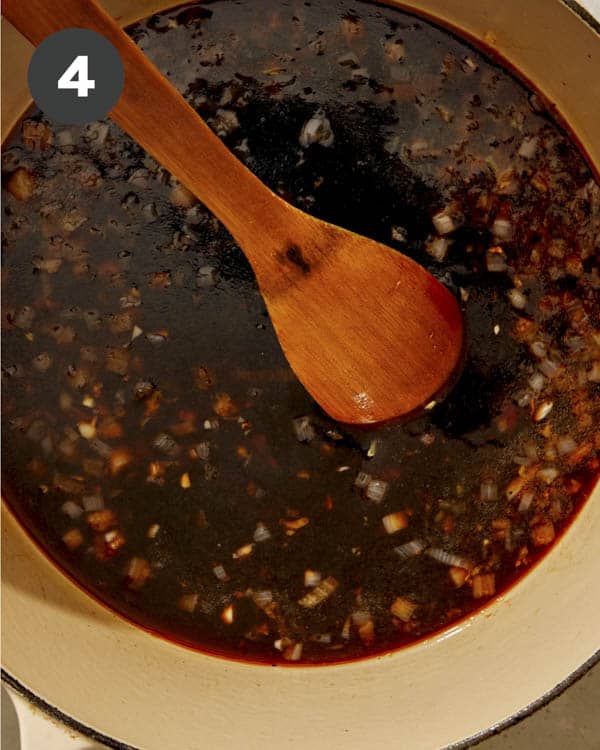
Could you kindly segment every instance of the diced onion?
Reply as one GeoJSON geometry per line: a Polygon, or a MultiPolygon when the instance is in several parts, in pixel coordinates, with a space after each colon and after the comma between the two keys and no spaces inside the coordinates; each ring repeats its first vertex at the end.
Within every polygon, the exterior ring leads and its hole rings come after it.
{"type": "Polygon", "coordinates": [[[481,483],[480,488],[480,499],[483,501],[495,501],[498,497],[498,487],[496,483],[490,481],[486,481],[481,483]]]}
{"type": "Polygon", "coordinates": [[[430,255],[439,262],[445,260],[448,250],[451,244],[450,240],[444,237],[437,237],[427,242],[425,248],[428,254],[430,255]]]}
{"type": "Polygon", "coordinates": [[[267,607],[273,600],[273,595],[271,591],[267,590],[260,590],[253,593],[252,598],[254,602],[259,608],[263,609],[267,607]]]}
{"type": "Polygon", "coordinates": [[[514,230],[512,224],[508,219],[498,218],[493,223],[492,228],[492,232],[496,239],[502,241],[508,241],[512,239],[514,230]]]}
{"type": "Polygon", "coordinates": [[[577,444],[574,439],[570,436],[565,436],[560,438],[557,442],[557,450],[560,455],[566,455],[573,452],[577,448],[577,444]]]}
{"type": "Polygon", "coordinates": [[[178,456],[181,450],[174,438],[166,433],[160,433],[155,438],[153,442],[153,447],[155,448],[165,455],[170,458],[174,458],[178,456]]]}
{"type": "Polygon", "coordinates": [[[379,443],[380,442],[376,439],[372,439],[374,440],[371,440],[366,454],[368,458],[372,458],[376,455],[379,443]]]}
{"type": "Polygon", "coordinates": [[[467,579],[469,575],[469,571],[462,567],[451,566],[449,569],[449,576],[452,582],[456,588],[460,588],[464,584],[467,579]]]}
{"type": "Polygon", "coordinates": [[[539,422],[545,419],[550,413],[553,407],[553,401],[543,401],[537,408],[534,414],[534,421],[539,422]]]}
{"type": "Polygon", "coordinates": [[[313,608],[321,603],[334,593],[338,586],[337,580],[333,577],[329,576],[312,589],[312,590],[300,599],[298,603],[305,608],[313,608]]]}
{"type": "Polygon", "coordinates": [[[526,492],[522,494],[518,509],[518,513],[524,514],[528,512],[533,502],[534,496],[533,492],[526,492]]]}
{"type": "Polygon", "coordinates": [[[11,175],[7,182],[6,186],[9,193],[15,198],[20,201],[26,201],[31,198],[35,190],[36,182],[34,175],[29,171],[23,167],[18,167],[11,175]]]}
{"type": "Polygon", "coordinates": [[[64,503],[61,507],[62,511],[72,519],[75,519],[81,516],[83,512],[82,508],[74,502],[69,500],[64,503]]]}
{"type": "Polygon", "coordinates": [[[291,645],[287,646],[283,652],[283,656],[285,660],[292,661],[298,661],[301,657],[302,653],[303,645],[302,643],[296,643],[291,645]]]}
{"type": "Polygon", "coordinates": [[[271,534],[269,530],[266,525],[261,522],[259,522],[256,527],[253,536],[254,541],[258,543],[265,541],[271,538],[271,534]]]}
{"type": "Polygon", "coordinates": [[[404,622],[409,622],[417,608],[417,604],[409,599],[402,597],[397,597],[392,604],[390,609],[393,615],[404,622]]]}
{"type": "Polygon", "coordinates": [[[523,477],[517,476],[509,483],[505,490],[505,494],[508,500],[512,500],[514,498],[520,493],[523,488],[525,484],[525,480],[523,477]]]}
{"type": "Polygon", "coordinates": [[[355,478],[354,485],[359,488],[363,488],[367,487],[370,482],[372,478],[370,474],[363,472],[359,472],[355,478]]]}
{"type": "Polygon", "coordinates": [[[494,573],[487,573],[485,574],[478,574],[473,577],[473,585],[472,594],[474,598],[480,598],[495,595],[495,577],[494,573]]]}
{"type": "Polygon", "coordinates": [[[371,617],[365,622],[357,627],[359,637],[363,643],[368,646],[374,642],[375,638],[375,634],[374,623],[371,617]]]}
{"type": "Polygon", "coordinates": [[[404,512],[400,511],[385,515],[382,519],[382,523],[386,532],[392,534],[404,529],[408,526],[409,522],[408,517],[404,512]]]}
{"type": "Polygon", "coordinates": [[[443,565],[463,568],[467,569],[471,569],[471,563],[467,559],[439,548],[430,548],[425,551],[425,554],[443,565]]]}
{"type": "Polygon", "coordinates": [[[210,455],[210,444],[208,441],[204,441],[199,443],[195,446],[196,455],[203,460],[207,460],[210,455]]]}
{"type": "Polygon", "coordinates": [[[523,158],[528,159],[532,158],[535,154],[537,150],[539,140],[537,136],[524,138],[519,148],[518,152],[518,156],[523,158]]]}
{"type": "Polygon", "coordinates": [[[351,67],[358,66],[360,61],[355,52],[347,51],[339,56],[337,59],[337,63],[342,66],[346,66],[351,67]]]}
{"type": "Polygon", "coordinates": [[[83,536],[81,531],[77,528],[73,528],[65,533],[62,537],[62,540],[69,550],[73,551],[79,547],[83,542],[83,536]]]}
{"type": "Polygon", "coordinates": [[[111,451],[110,460],[110,469],[112,474],[115,475],[118,473],[131,461],[132,457],[130,453],[125,449],[118,449],[111,451]]]}
{"type": "Polygon", "coordinates": [[[546,381],[544,376],[540,372],[536,372],[530,377],[528,382],[533,391],[539,393],[543,388],[546,381]]]}
{"type": "Polygon", "coordinates": [[[514,308],[518,309],[524,309],[527,305],[527,298],[519,289],[514,288],[508,291],[508,296],[511,303],[514,308]]]}
{"type": "Polygon", "coordinates": [[[82,497],[82,506],[86,512],[92,512],[104,509],[104,504],[102,496],[98,495],[89,495],[82,497]]]}
{"type": "Polygon", "coordinates": [[[541,359],[545,357],[546,353],[546,346],[544,342],[540,341],[535,341],[531,344],[530,348],[533,354],[537,357],[541,359]]]}
{"type": "Polygon", "coordinates": [[[524,444],[524,452],[527,457],[533,462],[537,461],[538,455],[537,447],[533,441],[529,441],[524,444]]]}
{"type": "Polygon", "coordinates": [[[548,520],[538,523],[532,527],[530,532],[531,538],[535,546],[544,546],[551,543],[555,537],[555,531],[553,522],[548,519],[548,520]]]}
{"type": "Polygon", "coordinates": [[[47,352],[43,352],[35,357],[32,361],[32,365],[35,370],[39,372],[44,372],[48,370],[52,363],[52,359],[47,352]]]}
{"type": "Polygon", "coordinates": [[[478,70],[478,66],[471,57],[467,56],[462,59],[461,66],[464,72],[475,72],[478,70]]]}
{"type": "Polygon", "coordinates": [[[370,612],[367,610],[359,610],[352,613],[351,618],[354,625],[359,626],[363,625],[368,622],[372,619],[370,612]]]}
{"type": "Polygon", "coordinates": [[[332,146],[334,141],[334,136],[330,122],[325,116],[323,112],[319,110],[302,127],[299,138],[300,145],[305,148],[313,144],[319,144],[326,147],[332,146]]]}
{"type": "Polygon", "coordinates": [[[216,578],[221,581],[225,581],[229,578],[227,574],[223,565],[219,564],[214,566],[212,570],[216,578]]]}
{"type": "Polygon", "coordinates": [[[242,559],[251,555],[253,551],[254,547],[254,543],[249,543],[239,548],[234,552],[232,554],[233,559],[242,559]]]}
{"type": "Polygon", "coordinates": [[[396,547],[395,546],[394,551],[400,558],[402,560],[408,559],[421,553],[425,549],[426,545],[421,539],[416,539],[396,547]]]}
{"type": "Polygon", "coordinates": [[[444,210],[439,212],[432,217],[432,222],[438,234],[443,235],[447,234],[453,231],[456,227],[453,217],[444,210]]]}
{"type": "Polygon", "coordinates": [[[552,466],[548,466],[538,470],[537,475],[542,481],[549,485],[558,477],[560,473],[558,469],[552,466]]]}
{"type": "Polygon", "coordinates": [[[350,638],[351,632],[350,634],[351,622],[351,618],[350,616],[345,619],[344,624],[342,628],[341,634],[340,634],[342,639],[348,641],[350,638]]]}
{"type": "MultiPolygon", "coordinates": [[[[146,559],[137,557],[132,557],[126,571],[127,584],[129,588],[138,589],[142,587],[152,572],[150,566],[146,559]]],[[[109,542],[114,540],[106,538],[106,541],[109,542]]]]}
{"type": "Polygon", "coordinates": [[[383,500],[388,488],[388,483],[382,480],[371,479],[369,482],[365,490],[365,496],[374,503],[379,503],[383,500]]]}
{"type": "Polygon", "coordinates": [[[307,587],[313,587],[320,583],[321,579],[321,573],[313,570],[307,569],[304,573],[304,585],[307,587]]]}
{"type": "Polygon", "coordinates": [[[332,640],[331,634],[314,634],[309,638],[314,642],[324,644],[330,644],[332,640]]]}
{"type": "Polygon", "coordinates": [[[182,610],[191,613],[195,610],[198,602],[198,598],[199,598],[197,593],[193,593],[187,594],[181,596],[178,601],[178,607],[182,610]]]}
{"type": "Polygon", "coordinates": [[[488,251],[486,258],[486,267],[489,272],[503,272],[507,270],[507,264],[506,259],[503,253],[498,252],[488,251]]]}
{"type": "Polygon", "coordinates": [[[309,442],[314,438],[316,434],[309,417],[304,416],[293,420],[294,431],[296,438],[299,442],[309,442]]]}
{"type": "Polygon", "coordinates": [[[560,368],[560,364],[547,358],[540,363],[539,368],[543,374],[547,376],[548,378],[552,378],[560,368]]]}

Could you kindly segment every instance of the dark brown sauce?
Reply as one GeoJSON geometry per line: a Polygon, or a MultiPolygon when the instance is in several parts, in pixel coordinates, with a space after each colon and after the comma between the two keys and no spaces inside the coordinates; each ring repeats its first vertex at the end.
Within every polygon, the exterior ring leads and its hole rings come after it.
{"type": "MultiPolygon", "coordinates": [[[[464,373],[446,399],[410,422],[366,431],[339,426],[326,417],[297,382],[281,353],[248,264],[224,228],[111,123],[81,129],[50,125],[35,111],[8,142],[3,161],[4,207],[3,265],[4,489],[13,510],[39,543],[74,579],[124,616],[179,643],[226,656],[268,662],[326,663],[369,656],[412,643],[465,617],[515,581],[551,546],[589,494],[597,474],[600,359],[598,249],[600,190],[576,147],[542,110],[541,100],[461,40],[411,15],[363,3],[312,6],[307,3],[240,0],[188,6],[160,14],[131,28],[133,38],[253,171],[288,200],[317,216],[396,247],[423,264],[461,298],[469,331],[464,373]]],[[[304,271],[305,260],[290,249],[287,259],[304,271]]]]}

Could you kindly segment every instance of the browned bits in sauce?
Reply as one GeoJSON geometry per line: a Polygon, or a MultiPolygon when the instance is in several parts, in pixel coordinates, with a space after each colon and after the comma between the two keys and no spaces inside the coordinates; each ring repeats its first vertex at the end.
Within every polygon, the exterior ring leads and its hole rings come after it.
{"type": "MultiPolygon", "coordinates": [[[[463,375],[450,394],[409,422],[363,431],[334,423],[310,400],[283,357],[248,265],[230,236],[195,198],[109,120],[79,128],[49,124],[37,110],[26,114],[3,153],[3,489],[15,511],[55,559],[91,592],[135,622],[198,649],[270,663],[325,663],[380,653],[437,632],[483,605],[526,572],[556,541],[589,493],[599,473],[600,364],[599,293],[600,188],[568,136],[550,120],[539,97],[456,37],[414,16],[362,2],[307,4],[294,0],[221,1],[180,7],[135,25],[129,33],[240,159],[276,192],[309,213],[391,245],[413,257],[452,289],[464,309],[469,346],[463,375]]],[[[282,261],[310,273],[292,247],[282,261]]]]}
{"type": "Polygon", "coordinates": [[[87,523],[94,531],[103,532],[108,530],[116,525],[116,517],[113,511],[109,510],[103,510],[90,513],[87,517],[87,523]]]}

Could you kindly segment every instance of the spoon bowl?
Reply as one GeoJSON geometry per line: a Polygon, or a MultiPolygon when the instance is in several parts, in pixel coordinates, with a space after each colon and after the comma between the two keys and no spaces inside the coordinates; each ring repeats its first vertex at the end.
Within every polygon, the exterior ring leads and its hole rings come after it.
{"type": "Polygon", "coordinates": [[[453,295],[427,271],[408,257],[382,244],[314,218],[282,202],[278,209],[287,215],[280,225],[288,228],[288,240],[269,238],[267,258],[257,251],[249,255],[282,349],[300,381],[331,417],[342,422],[360,424],[378,423],[410,413],[423,406],[449,383],[460,364],[463,345],[462,315],[453,295]]]}

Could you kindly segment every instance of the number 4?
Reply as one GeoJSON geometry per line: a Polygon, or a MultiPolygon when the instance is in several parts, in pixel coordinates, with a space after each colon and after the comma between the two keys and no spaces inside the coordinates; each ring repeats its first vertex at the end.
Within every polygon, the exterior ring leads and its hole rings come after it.
{"type": "Polygon", "coordinates": [[[95,89],[95,81],[88,78],[88,55],[78,55],[72,62],[58,80],[58,89],[70,89],[77,90],[77,97],[87,97],[90,89],[95,89]]]}

